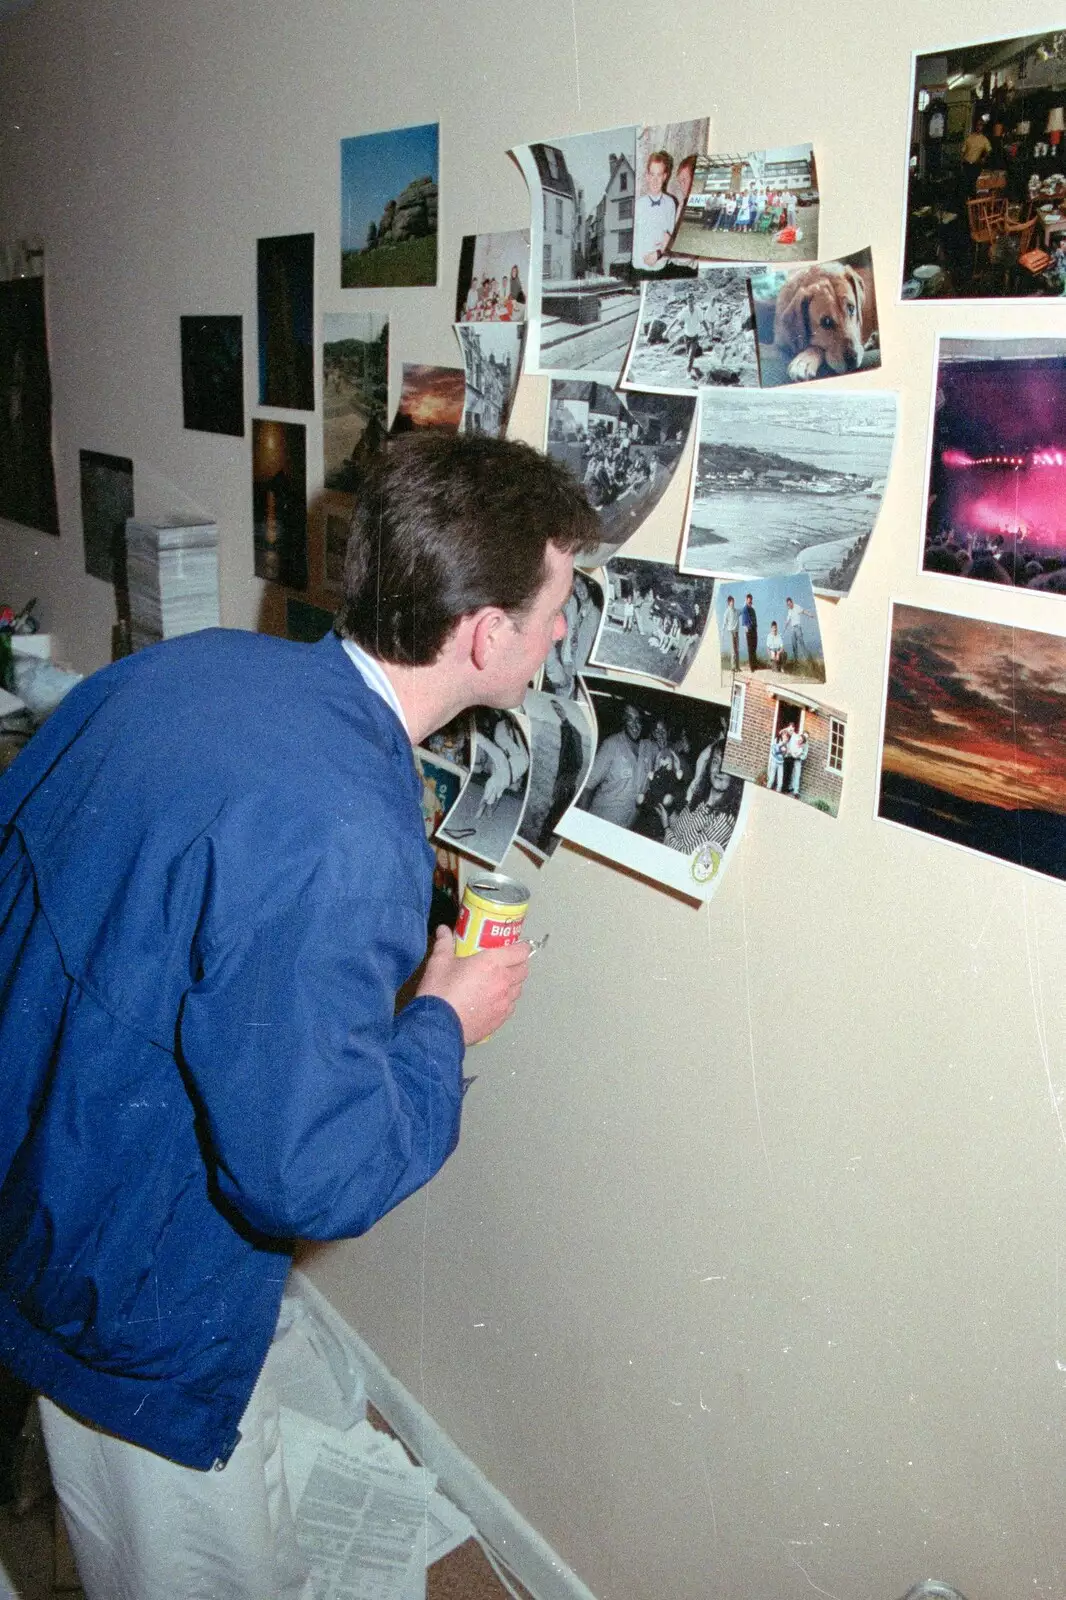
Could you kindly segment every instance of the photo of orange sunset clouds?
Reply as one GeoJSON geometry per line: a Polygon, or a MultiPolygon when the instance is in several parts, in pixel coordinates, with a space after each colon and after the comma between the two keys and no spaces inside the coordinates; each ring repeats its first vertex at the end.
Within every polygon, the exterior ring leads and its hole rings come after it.
{"type": "Polygon", "coordinates": [[[1066,638],[897,603],[893,608],[882,748],[878,816],[1050,876],[1066,879],[1066,638]]]}

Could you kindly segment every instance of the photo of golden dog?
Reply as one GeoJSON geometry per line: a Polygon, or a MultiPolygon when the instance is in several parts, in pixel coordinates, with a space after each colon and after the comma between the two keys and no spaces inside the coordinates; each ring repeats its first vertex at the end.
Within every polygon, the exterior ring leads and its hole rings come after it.
{"type": "Polygon", "coordinates": [[[869,251],[858,257],[815,264],[789,275],[777,294],[773,322],[773,350],[784,366],[788,382],[807,381],[824,374],[840,375],[880,363],[876,347],[877,319],[869,251]]]}

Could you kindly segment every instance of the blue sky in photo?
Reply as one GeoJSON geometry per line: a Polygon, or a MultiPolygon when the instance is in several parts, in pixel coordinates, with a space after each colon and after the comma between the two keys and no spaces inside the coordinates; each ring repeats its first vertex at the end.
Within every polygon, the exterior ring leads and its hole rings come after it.
{"type": "Polygon", "coordinates": [[[341,250],[363,249],[369,224],[378,222],[388,200],[397,198],[410,181],[426,175],[439,182],[439,124],[432,123],[379,133],[357,136],[341,140],[341,250]]]}

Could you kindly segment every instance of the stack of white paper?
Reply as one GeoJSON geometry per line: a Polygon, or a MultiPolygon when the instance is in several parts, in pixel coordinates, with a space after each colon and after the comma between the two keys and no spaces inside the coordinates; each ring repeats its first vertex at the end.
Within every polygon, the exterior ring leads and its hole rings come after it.
{"type": "Polygon", "coordinates": [[[161,639],[219,624],[218,531],[214,524],[192,524],[178,519],[149,522],[126,519],[127,574],[133,648],[137,649],[161,639]]]}

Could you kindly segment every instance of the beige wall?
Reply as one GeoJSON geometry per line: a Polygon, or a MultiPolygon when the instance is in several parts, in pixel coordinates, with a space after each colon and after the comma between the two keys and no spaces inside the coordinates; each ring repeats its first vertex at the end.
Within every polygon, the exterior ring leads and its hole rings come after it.
{"type": "MultiPolygon", "coordinates": [[[[888,597],[958,605],[958,589],[915,574],[934,331],[1066,331],[1059,307],[895,305],[911,49],[1046,28],[1055,15],[996,0],[938,13],[919,0],[866,8],[765,0],[724,8],[672,0],[545,0],[537,7],[266,0],[223,7],[207,0],[44,0],[0,26],[0,235],[42,232],[47,248],[62,540],[0,530],[4,596],[36,594],[70,661],[86,669],[104,660],[113,608],[107,587],[83,575],[77,477],[79,447],[133,456],[140,511],[178,491],[220,521],[224,622],[254,626],[265,602],[252,568],[249,443],[182,431],[178,315],[243,311],[249,396],[253,393],[255,237],[313,228],[319,243],[321,311],[387,304],[393,316],[394,400],[401,360],[457,361],[449,322],[460,235],[525,223],[526,192],[504,149],[529,138],[710,112],[714,140],[733,148],[813,139],[819,161],[826,254],[872,244],[880,278],[885,384],[901,391],[901,442],[881,523],[851,598],[823,615],[832,700],[849,714],[848,775],[839,822],[759,793],[744,844],[713,906],[699,912],[566,847],[535,876],[534,931],[552,930],[515,1023],[475,1053],[461,1148],[440,1178],[362,1240],[318,1257],[315,1280],[453,1437],[603,1599],[891,1599],[930,1574],[955,1583],[973,1600],[1066,1595],[1063,1410],[1066,1361],[1064,1242],[1064,889],[872,820],[888,597]],[[442,288],[364,296],[337,288],[339,138],[439,116],[442,124],[442,288]]],[[[1063,631],[1066,613],[1056,598],[979,591],[964,600],[974,613],[1063,631]]],[[[662,505],[637,549],[673,554],[679,533],[677,495],[662,505]]],[[[525,381],[516,426],[537,438],[545,386],[525,381]]]]}

